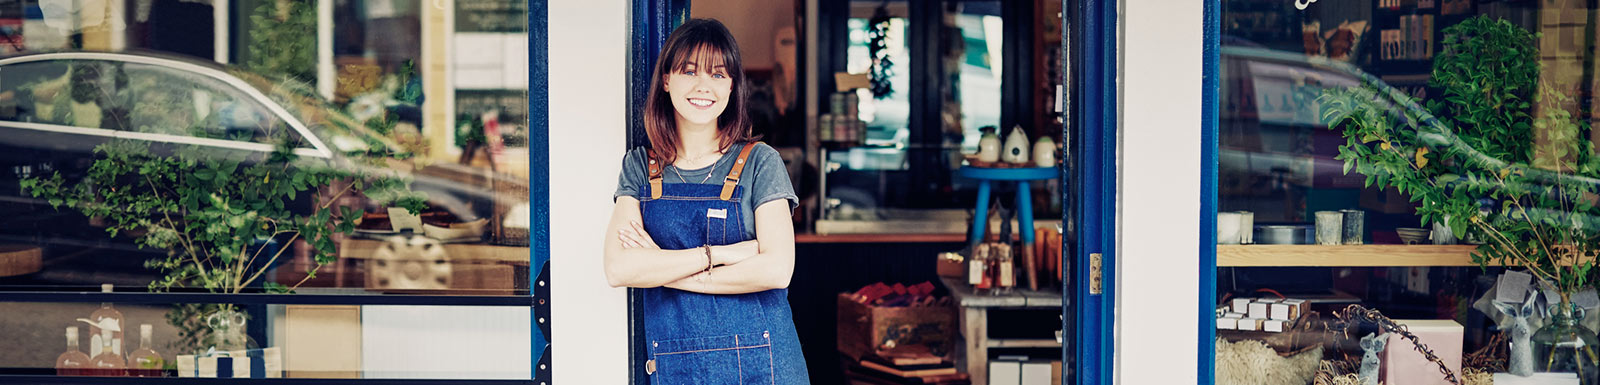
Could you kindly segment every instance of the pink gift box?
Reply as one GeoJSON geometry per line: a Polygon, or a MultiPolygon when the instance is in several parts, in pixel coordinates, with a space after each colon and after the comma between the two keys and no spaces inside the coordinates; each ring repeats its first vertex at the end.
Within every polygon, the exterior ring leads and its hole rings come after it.
{"type": "MultiPolygon", "coordinates": [[[[1399,334],[1391,333],[1381,357],[1381,368],[1380,382],[1387,384],[1428,385],[1451,385],[1439,370],[1436,364],[1428,360],[1415,348],[1411,341],[1402,338],[1399,334]]],[[[1404,325],[1443,362],[1459,377],[1461,373],[1461,366],[1464,334],[1464,327],[1452,320],[1394,320],[1399,324],[1404,325]]]]}

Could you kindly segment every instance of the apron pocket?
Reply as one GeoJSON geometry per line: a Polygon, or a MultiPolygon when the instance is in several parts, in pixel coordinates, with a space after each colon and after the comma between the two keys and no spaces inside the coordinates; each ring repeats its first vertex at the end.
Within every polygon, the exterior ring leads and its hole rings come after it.
{"type": "Polygon", "coordinates": [[[729,215],[728,209],[708,209],[705,221],[705,245],[719,246],[731,244],[728,234],[730,221],[727,216],[729,215]]]}
{"type": "Polygon", "coordinates": [[[775,383],[770,334],[764,331],[752,333],[681,339],[652,341],[650,349],[652,358],[646,365],[654,371],[650,375],[652,385],[706,384],[713,385],[746,385],[775,383]]]}

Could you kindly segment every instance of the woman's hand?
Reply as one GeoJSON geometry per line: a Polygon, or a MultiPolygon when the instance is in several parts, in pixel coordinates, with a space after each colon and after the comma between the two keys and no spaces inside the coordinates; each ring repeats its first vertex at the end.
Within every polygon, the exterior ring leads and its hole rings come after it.
{"type": "Polygon", "coordinates": [[[713,246],[711,249],[711,260],[714,265],[733,265],[744,261],[759,254],[760,250],[758,241],[754,240],[751,240],[729,245],[719,246],[713,246]]]}
{"type": "Polygon", "coordinates": [[[628,225],[618,230],[618,237],[625,249],[641,248],[654,249],[660,249],[650,236],[648,232],[643,229],[642,224],[636,221],[631,221],[628,225]]]}

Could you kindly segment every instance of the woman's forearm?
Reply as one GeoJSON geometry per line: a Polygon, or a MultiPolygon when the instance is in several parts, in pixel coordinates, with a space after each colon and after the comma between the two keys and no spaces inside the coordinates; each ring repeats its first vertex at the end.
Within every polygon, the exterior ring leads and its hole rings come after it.
{"type": "Polygon", "coordinates": [[[705,294],[744,294],[788,287],[793,274],[793,254],[773,251],[756,255],[736,264],[721,266],[712,269],[708,277],[704,274],[697,274],[665,284],[664,286],[681,290],[705,294]]]}
{"type": "Polygon", "coordinates": [[[607,252],[606,273],[608,282],[614,287],[654,288],[688,277],[706,270],[707,260],[704,250],[699,248],[680,250],[670,250],[638,248],[621,248],[607,252]]]}

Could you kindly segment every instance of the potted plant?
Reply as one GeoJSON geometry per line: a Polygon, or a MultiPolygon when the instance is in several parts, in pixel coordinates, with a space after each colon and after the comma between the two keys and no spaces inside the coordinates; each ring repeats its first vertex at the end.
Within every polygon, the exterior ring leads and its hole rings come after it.
{"type": "Polygon", "coordinates": [[[1353,170],[1365,175],[1365,184],[1406,193],[1424,223],[1442,222],[1454,233],[1482,240],[1472,257],[1480,266],[1522,267],[1542,285],[1560,294],[1550,301],[1551,322],[1532,336],[1538,371],[1576,371],[1592,377],[1595,363],[1594,333],[1578,325],[1583,311],[1572,304],[1572,295],[1596,282],[1595,255],[1600,252],[1600,211],[1596,208],[1600,179],[1600,157],[1583,133],[1590,127],[1569,110],[1572,100],[1555,85],[1540,82],[1536,35],[1505,21],[1479,16],[1445,29],[1442,53],[1434,59],[1430,85],[1443,93],[1421,109],[1406,95],[1366,75],[1363,87],[1325,89],[1318,99],[1324,122],[1347,140],[1338,150],[1346,173],[1353,170]],[[1562,350],[1560,341],[1583,340],[1578,349],[1562,350]]]}
{"type": "MultiPolygon", "coordinates": [[[[146,261],[146,266],[165,274],[148,285],[153,292],[192,287],[215,293],[240,293],[257,286],[268,292],[288,293],[315,276],[320,267],[337,260],[335,234],[352,234],[363,210],[333,205],[341,195],[361,194],[382,204],[391,203],[420,213],[424,199],[409,192],[402,178],[366,173],[355,167],[336,167],[298,158],[285,146],[261,160],[242,152],[180,145],[165,156],[144,142],[117,140],[95,147],[96,158],[81,180],[69,181],[60,173],[21,180],[22,187],[32,196],[46,200],[58,209],[76,210],[87,217],[103,218],[108,237],[131,236],[138,247],[166,250],[165,256],[146,261]],[[263,280],[264,274],[286,259],[297,239],[309,244],[314,264],[308,267],[304,279],[289,285],[263,280]],[[340,186],[333,196],[314,200],[313,193],[328,186],[340,186]]],[[[187,352],[211,347],[215,320],[236,319],[234,305],[180,305],[167,318],[182,332],[177,347],[187,352]]]]}

